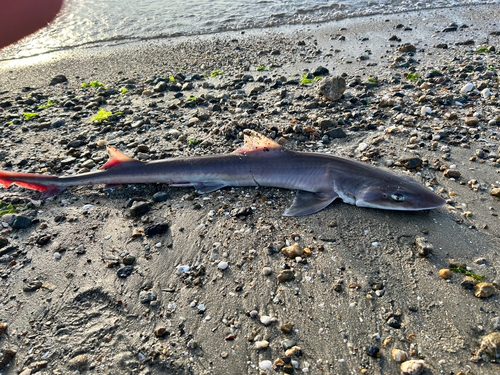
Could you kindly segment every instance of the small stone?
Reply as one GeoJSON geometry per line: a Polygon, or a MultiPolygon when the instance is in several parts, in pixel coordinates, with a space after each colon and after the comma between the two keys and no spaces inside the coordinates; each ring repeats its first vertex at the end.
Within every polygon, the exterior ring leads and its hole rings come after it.
{"type": "Polygon", "coordinates": [[[272,317],[266,315],[262,315],[264,316],[261,316],[260,320],[263,325],[266,326],[270,325],[272,323],[273,319],[272,317]]]}
{"type": "Polygon", "coordinates": [[[24,229],[28,228],[31,224],[31,219],[28,218],[24,216],[18,215],[13,215],[11,220],[10,220],[8,224],[14,229],[24,229]]]}
{"type": "Polygon", "coordinates": [[[300,347],[298,346],[293,346],[293,347],[285,351],[285,356],[287,357],[291,357],[296,354],[300,356],[301,351],[302,352],[300,347]]]}
{"type": "Polygon", "coordinates": [[[492,284],[484,282],[480,282],[476,286],[475,296],[479,298],[488,298],[492,296],[496,293],[496,289],[495,288],[492,284]]]}
{"type": "Polygon", "coordinates": [[[155,336],[159,338],[162,338],[170,334],[166,327],[158,327],[154,332],[155,336]]]}
{"type": "Polygon", "coordinates": [[[144,233],[147,237],[153,237],[151,236],[161,235],[168,231],[169,227],[169,223],[161,223],[157,224],[149,225],[149,226],[145,228],[144,233]]]}
{"type": "Polygon", "coordinates": [[[460,90],[460,91],[462,94],[466,94],[473,90],[475,88],[474,84],[470,83],[466,83],[460,90]]]}
{"type": "Polygon", "coordinates": [[[9,349],[0,349],[0,370],[3,370],[8,364],[9,366],[10,361],[14,358],[17,353],[16,351],[9,349]]]}
{"type": "Polygon", "coordinates": [[[286,247],[284,247],[281,251],[284,255],[291,259],[293,259],[303,254],[303,250],[298,243],[294,243],[293,245],[286,247]]]}
{"type": "Polygon", "coordinates": [[[226,352],[222,352],[221,355],[222,358],[225,359],[228,357],[228,353],[226,352]]]}
{"type": "Polygon", "coordinates": [[[281,325],[280,324],[280,329],[283,333],[288,334],[290,334],[292,332],[293,328],[293,323],[286,323],[281,325]]]}
{"type": "Polygon", "coordinates": [[[168,200],[169,198],[169,194],[166,192],[158,192],[153,195],[153,200],[156,202],[163,202],[168,200]]]}
{"type": "Polygon", "coordinates": [[[254,345],[255,349],[259,350],[264,349],[265,349],[269,346],[269,342],[266,340],[262,340],[260,341],[256,341],[254,345]]]}
{"type": "Polygon", "coordinates": [[[316,77],[317,76],[324,76],[329,74],[329,70],[326,68],[322,66],[318,66],[312,71],[312,75],[316,77]]]}
{"type": "Polygon", "coordinates": [[[401,365],[401,370],[404,375],[417,375],[421,374],[424,370],[424,366],[425,362],[422,360],[408,360],[410,361],[403,362],[401,365]]]}
{"type": "Polygon", "coordinates": [[[491,195],[496,197],[500,197],[500,188],[493,188],[490,193],[491,195]]]}
{"type": "Polygon", "coordinates": [[[281,342],[281,345],[284,350],[287,350],[295,346],[296,345],[296,341],[290,339],[286,339],[281,342]]]}
{"type": "Polygon", "coordinates": [[[23,289],[24,292],[32,292],[37,290],[41,288],[43,284],[42,281],[38,280],[31,282],[24,286],[23,289]]]}
{"type": "Polygon", "coordinates": [[[433,252],[433,245],[429,243],[425,237],[417,237],[415,240],[416,248],[417,246],[418,253],[420,256],[425,257],[429,255],[433,252]]]}
{"type": "Polygon", "coordinates": [[[399,159],[399,161],[405,168],[410,169],[414,169],[420,167],[422,164],[422,160],[420,157],[414,156],[404,156],[399,159]]]}
{"type": "Polygon", "coordinates": [[[395,362],[401,363],[405,361],[407,361],[406,360],[408,356],[406,352],[402,350],[398,349],[393,349],[392,353],[392,357],[395,362]]]}
{"type": "Polygon", "coordinates": [[[130,276],[133,272],[134,268],[131,266],[127,266],[120,268],[117,272],[117,276],[121,278],[126,278],[130,276]]]}
{"type": "Polygon", "coordinates": [[[444,173],[444,176],[448,178],[454,178],[456,179],[461,177],[461,173],[458,169],[454,169],[448,168],[450,169],[446,169],[444,173]]]}
{"type": "Polygon", "coordinates": [[[410,44],[406,44],[398,48],[398,52],[405,53],[412,52],[416,52],[416,47],[414,45],[410,44]]]}
{"type": "Polygon", "coordinates": [[[129,211],[130,216],[135,217],[140,217],[147,213],[151,208],[151,204],[147,202],[138,201],[140,202],[135,201],[130,208],[129,211]]]}
{"type": "Polygon", "coordinates": [[[326,97],[329,101],[336,101],[340,100],[346,88],[346,82],[344,78],[339,76],[326,79],[321,83],[319,88],[319,92],[326,97]]]}
{"type": "Polygon", "coordinates": [[[470,116],[465,118],[465,125],[470,127],[474,127],[478,125],[479,124],[479,120],[478,118],[474,116],[470,116]]]}
{"type": "Polygon", "coordinates": [[[464,289],[469,290],[471,290],[475,288],[477,283],[476,279],[472,278],[474,277],[466,276],[461,283],[461,285],[464,289]]]}
{"type": "Polygon", "coordinates": [[[272,273],[273,272],[271,267],[263,267],[262,270],[262,274],[265,276],[270,276],[272,273]]]}
{"type": "Polygon", "coordinates": [[[401,327],[401,323],[397,321],[394,317],[390,317],[387,321],[387,325],[391,327],[396,329],[400,329],[401,327]]]}
{"type": "Polygon", "coordinates": [[[253,319],[255,319],[258,315],[258,311],[256,310],[252,310],[249,312],[249,316],[253,319]]]}
{"type": "Polygon", "coordinates": [[[492,317],[491,321],[493,325],[496,330],[500,331],[500,316],[498,316],[493,318],[492,317]]]}
{"type": "Polygon", "coordinates": [[[451,278],[453,274],[452,273],[449,269],[441,269],[439,272],[442,278],[446,279],[446,280],[451,278]]]}
{"type": "Polygon", "coordinates": [[[69,369],[79,369],[83,368],[87,365],[88,361],[88,358],[86,354],[80,354],[82,355],[78,355],[70,360],[67,365],[69,369]]]}
{"type": "Polygon", "coordinates": [[[218,268],[221,270],[225,270],[227,269],[229,265],[228,266],[228,262],[222,261],[220,263],[219,261],[218,268]]]}
{"type": "Polygon", "coordinates": [[[6,323],[0,323],[0,336],[7,330],[8,326],[6,323]]]}
{"type": "Polygon", "coordinates": [[[294,274],[292,270],[290,269],[285,269],[278,274],[277,279],[282,283],[284,283],[290,281],[294,278],[294,274]]]}
{"type": "Polygon", "coordinates": [[[129,255],[124,256],[122,260],[123,264],[127,266],[130,266],[134,264],[136,259],[135,257],[129,254],[129,255]]]}
{"type": "Polygon", "coordinates": [[[378,356],[380,349],[378,347],[371,345],[369,345],[366,349],[366,354],[371,357],[376,358],[378,356]]]}
{"type": "Polygon", "coordinates": [[[345,132],[342,128],[338,127],[325,132],[330,138],[335,139],[344,138],[347,136],[345,132]]]}
{"type": "Polygon", "coordinates": [[[481,342],[480,353],[485,353],[489,355],[493,359],[500,359],[500,333],[498,332],[494,332],[484,337],[481,342]]]}
{"type": "Polygon", "coordinates": [[[272,361],[268,360],[264,360],[259,362],[259,366],[260,370],[265,371],[272,369],[273,365],[272,361]]]}
{"type": "Polygon", "coordinates": [[[68,81],[67,77],[61,74],[59,75],[57,75],[51,79],[50,83],[50,87],[51,86],[58,84],[63,83],[68,81]]]}

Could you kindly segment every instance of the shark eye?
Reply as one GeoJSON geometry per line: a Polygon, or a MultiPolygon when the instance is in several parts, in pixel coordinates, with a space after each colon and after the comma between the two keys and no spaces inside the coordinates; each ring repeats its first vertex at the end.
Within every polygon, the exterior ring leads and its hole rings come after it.
{"type": "Polygon", "coordinates": [[[405,198],[405,196],[403,194],[399,193],[395,193],[391,195],[391,197],[394,201],[399,202],[404,202],[405,198]]]}

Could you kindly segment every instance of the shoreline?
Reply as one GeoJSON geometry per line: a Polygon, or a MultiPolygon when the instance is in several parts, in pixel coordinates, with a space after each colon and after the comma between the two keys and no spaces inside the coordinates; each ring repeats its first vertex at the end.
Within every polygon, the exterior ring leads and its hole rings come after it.
{"type": "Polygon", "coordinates": [[[172,188],[158,184],[126,186],[109,191],[99,187],[78,187],[41,202],[35,193],[16,187],[0,190],[1,200],[17,209],[18,222],[11,216],[1,217],[0,252],[0,327],[8,326],[0,336],[0,360],[7,363],[1,374],[134,373],[144,375],[193,373],[197,374],[348,373],[376,374],[401,373],[401,363],[393,359],[393,350],[402,350],[422,374],[457,373],[497,374],[499,368],[485,338],[500,331],[499,198],[493,194],[500,186],[499,131],[500,127],[499,90],[500,10],[485,6],[473,15],[462,9],[430,17],[428,11],[410,15],[386,15],[260,35],[234,33],[172,43],[149,43],[145,46],[81,54],[51,63],[0,72],[0,160],[4,170],[58,175],[100,168],[107,160],[103,145],[109,143],[129,156],[145,160],[232,152],[241,146],[242,129],[251,128],[296,151],[327,152],[371,164],[419,181],[448,200],[445,207],[427,212],[410,213],[359,208],[337,201],[317,214],[300,218],[281,217],[296,193],[281,189],[232,188],[200,196],[191,188],[172,188]],[[330,102],[317,92],[321,81],[302,85],[302,77],[321,66],[330,70],[320,78],[344,75],[348,86],[339,102],[330,102]],[[495,293],[488,298],[476,298],[474,282],[457,273],[447,280],[440,276],[440,269],[461,267],[483,277],[495,293]],[[281,250],[295,242],[311,256],[288,258],[281,250]],[[101,123],[92,120],[101,109],[115,114],[101,123]],[[48,85],[58,75],[64,75],[68,82],[48,85]],[[29,121],[23,113],[38,113],[39,117],[29,121]],[[453,22],[457,31],[441,32],[453,22]],[[82,88],[94,81],[105,86],[82,88]]]}

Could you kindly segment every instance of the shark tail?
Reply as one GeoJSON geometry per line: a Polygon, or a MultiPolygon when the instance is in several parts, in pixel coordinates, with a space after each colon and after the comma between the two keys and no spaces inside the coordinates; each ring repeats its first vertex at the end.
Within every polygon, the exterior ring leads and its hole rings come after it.
{"type": "Polygon", "coordinates": [[[57,194],[66,188],[59,186],[56,182],[58,178],[54,176],[50,176],[33,174],[9,172],[5,171],[0,171],[0,182],[4,187],[9,188],[13,184],[29,189],[42,192],[42,197],[45,198],[57,194]]]}

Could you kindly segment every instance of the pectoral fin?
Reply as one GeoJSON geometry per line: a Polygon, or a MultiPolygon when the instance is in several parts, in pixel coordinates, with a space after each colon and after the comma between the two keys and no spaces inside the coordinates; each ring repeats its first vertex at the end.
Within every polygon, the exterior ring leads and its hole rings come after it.
{"type": "Polygon", "coordinates": [[[303,216],[312,214],[318,212],[326,207],[335,200],[338,196],[334,191],[330,194],[309,192],[300,190],[298,190],[295,198],[292,205],[286,210],[283,216],[303,216]]]}

